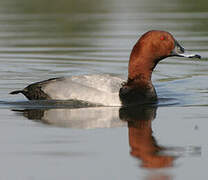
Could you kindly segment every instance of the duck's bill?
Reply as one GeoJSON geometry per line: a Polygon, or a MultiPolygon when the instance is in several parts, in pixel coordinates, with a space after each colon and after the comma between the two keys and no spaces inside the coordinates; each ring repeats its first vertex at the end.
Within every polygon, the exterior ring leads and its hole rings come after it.
{"type": "Polygon", "coordinates": [[[183,57],[192,58],[197,58],[201,59],[201,56],[197,54],[194,54],[184,53],[182,54],[178,54],[179,57],[183,57]]]}
{"type": "Polygon", "coordinates": [[[173,51],[171,52],[171,56],[176,56],[190,58],[199,58],[200,60],[201,56],[197,54],[192,53],[194,54],[188,53],[186,53],[184,48],[176,41],[175,42],[175,47],[173,51]]]}

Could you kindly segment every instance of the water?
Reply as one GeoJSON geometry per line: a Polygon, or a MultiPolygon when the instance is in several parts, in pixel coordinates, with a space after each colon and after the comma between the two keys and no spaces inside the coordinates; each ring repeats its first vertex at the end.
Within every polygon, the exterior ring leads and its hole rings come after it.
{"type": "Polygon", "coordinates": [[[0,112],[1,116],[0,127],[1,134],[0,139],[0,166],[1,172],[0,179],[8,180],[13,179],[30,180],[61,179],[141,179],[147,180],[162,179],[206,179],[207,175],[208,155],[207,137],[208,73],[208,2],[202,0],[198,1],[183,0],[177,1],[165,0],[155,1],[151,0],[129,1],[120,0],[76,1],[61,0],[57,1],[38,0],[34,1],[18,0],[1,0],[0,5],[0,102],[0,112]],[[33,82],[55,77],[88,74],[109,74],[124,78],[128,77],[127,72],[128,59],[131,49],[141,34],[151,29],[158,29],[170,31],[187,50],[199,53],[203,58],[199,60],[174,57],[166,59],[159,64],[154,72],[153,79],[160,100],[159,107],[139,107],[135,109],[121,109],[117,107],[94,107],[83,102],[42,102],[36,101],[28,102],[22,95],[12,96],[8,94],[11,90],[19,89],[33,82]]]}

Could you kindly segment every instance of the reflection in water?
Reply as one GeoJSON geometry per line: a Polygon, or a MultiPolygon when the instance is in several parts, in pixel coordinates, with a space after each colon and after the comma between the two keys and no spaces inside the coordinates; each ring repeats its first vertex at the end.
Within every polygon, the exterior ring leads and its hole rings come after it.
{"type": "Polygon", "coordinates": [[[119,120],[118,115],[118,107],[101,107],[92,107],[88,108],[66,109],[31,109],[19,110],[15,110],[13,111],[19,112],[23,112],[24,116],[31,120],[41,121],[42,123],[60,127],[77,128],[86,129],[103,128],[118,127],[125,126],[127,122],[123,122],[119,120]]]}
{"type": "Polygon", "coordinates": [[[153,133],[152,128],[152,121],[156,116],[156,112],[157,108],[153,106],[140,106],[142,107],[132,108],[126,108],[124,107],[120,109],[120,118],[128,122],[129,136],[129,142],[131,149],[131,155],[142,160],[142,167],[151,168],[158,168],[173,166],[174,156],[161,154],[161,152],[166,149],[165,148],[158,145],[157,142],[152,134],[153,133]]]}
{"type": "MultiPolygon", "coordinates": [[[[126,126],[126,121],[128,125],[129,135],[129,144],[131,148],[130,154],[135,157],[142,161],[141,166],[147,168],[159,168],[172,167],[175,159],[182,156],[186,155],[192,156],[201,155],[201,151],[200,147],[190,147],[186,148],[180,147],[163,147],[159,145],[153,135],[152,126],[152,122],[156,117],[157,105],[148,106],[142,105],[144,106],[130,107],[132,108],[124,107],[91,107],[85,108],[63,109],[36,109],[14,110],[14,111],[23,113],[24,116],[31,120],[39,121],[45,124],[48,124],[60,127],[77,128],[87,129],[98,128],[104,128],[119,127],[126,126]]],[[[162,180],[164,177],[162,173],[162,180]]]]}
{"type": "MultiPolygon", "coordinates": [[[[129,144],[131,148],[131,155],[137,158],[142,161],[141,166],[147,168],[159,168],[172,167],[175,160],[180,157],[185,156],[201,156],[201,147],[194,146],[186,147],[165,147],[158,145],[157,141],[153,135],[152,126],[152,122],[156,117],[157,106],[146,106],[142,105],[144,106],[140,106],[132,108],[124,107],[120,108],[119,113],[120,119],[128,122],[129,138],[129,144]]],[[[161,174],[158,177],[158,179],[168,179],[171,177],[161,174]]],[[[149,178],[151,179],[155,179],[155,175],[149,178]]]]}

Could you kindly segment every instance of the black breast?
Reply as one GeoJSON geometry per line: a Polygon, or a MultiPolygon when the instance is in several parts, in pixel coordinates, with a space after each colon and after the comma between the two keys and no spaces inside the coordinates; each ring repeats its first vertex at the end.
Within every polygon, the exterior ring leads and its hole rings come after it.
{"type": "Polygon", "coordinates": [[[142,88],[132,87],[125,85],[124,86],[120,88],[119,95],[120,99],[122,103],[122,105],[135,105],[151,103],[156,103],[157,101],[157,96],[154,87],[142,88]]]}

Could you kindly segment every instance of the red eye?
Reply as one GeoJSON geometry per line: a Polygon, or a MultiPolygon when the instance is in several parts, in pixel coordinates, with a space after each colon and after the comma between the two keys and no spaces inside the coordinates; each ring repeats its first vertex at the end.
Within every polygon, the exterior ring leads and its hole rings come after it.
{"type": "Polygon", "coordinates": [[[160,38],[161,40],[165,40],[165,36],[161,36],[160,38]]]}

